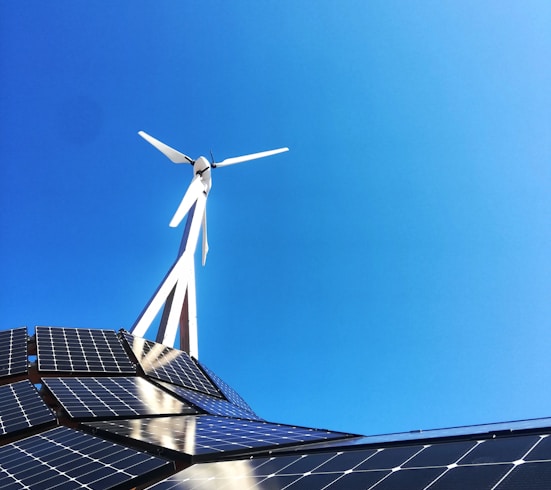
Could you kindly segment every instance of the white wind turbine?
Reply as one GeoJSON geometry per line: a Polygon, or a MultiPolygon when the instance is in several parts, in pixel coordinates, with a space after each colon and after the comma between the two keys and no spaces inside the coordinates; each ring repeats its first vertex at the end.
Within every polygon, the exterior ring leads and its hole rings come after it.
{"type": "Polygon", "coordinates": [[[195,288],[194,255],[201,225],[203,229],[202,242],[202,264],[205,265],[208,248],[206,210],[206,201],[212,185],[211,169],[231,165],[265,157],[288,151],[288,147],[225,159],[219,163],[211,162],[203,156],[193,159],[156,139],[141,130],[138,134],[169,158],[174,164],[187,163],[193,165],[193,178],[169,225],[176,228],[187,214],[188,218],[178,257],[154,295],[144,309],[130,331],[136,336],[143,336],[152,323],[164,304],[165,308],[163,313],[156,340],[166,345],[174,345],[178,326],[180,326],[180,348],[197,358],[198,354],[195,288]]]}

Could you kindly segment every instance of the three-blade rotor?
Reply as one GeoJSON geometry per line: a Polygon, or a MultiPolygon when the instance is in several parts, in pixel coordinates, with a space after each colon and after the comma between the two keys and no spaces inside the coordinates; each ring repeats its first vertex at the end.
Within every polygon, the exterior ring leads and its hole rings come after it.
{"type": "MultiPolygon", "coordinates": [[[[266,157],[288,151],[288,148],[281,148],[273,150],[255,153],[242,156],[229,158],[217,163],[213,162],[211,163],[204,157],[199,157],[195,160],[156,139],[143,131],[137,133],[171,160],[174,163],[188,163],[194,166],[194,176],[169,225],[172,227],[177,227],[203,193],[206,199],[211,187],[211,168],[222,167],[266,157]]],[[[207,234],[206,207],[202,217],[203,240],[202,241],[202,264],[205,265],[208,248],[207,234]]]]}

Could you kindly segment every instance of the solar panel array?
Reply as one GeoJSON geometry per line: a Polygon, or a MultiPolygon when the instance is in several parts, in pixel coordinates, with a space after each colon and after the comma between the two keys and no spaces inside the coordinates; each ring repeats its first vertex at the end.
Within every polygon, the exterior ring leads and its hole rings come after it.
{"type": "Polygon", "coordinates": [[[36,327],[36,338],[38,358],[38,370],[49,372],[90,373],[117,373],[134,374],[136,369],[127,355],[114,331],[108,330],[49,327],[36,327]]]}
{"type": "Polygon", "coordinates": [[[21,328],[0,331],[0,377],[4,377],[27,373],[28,358],[27,355],[27,330],[25,326],[21,328]]]}
{"type": "Polygon", "coordinates": [[[269,447],[273,448],[326,440],[350,437],[349,434],[276,424],[272,423],[206,415],[182,417],[170,417],[150,419],[102,421],[89,423],[90,427],[155,445],[161,445],[192,456],[229,452],[250,453],[253,449],[269,447]]]}
{"type": "Polygon", "coordinates": [[[100,378],[89,377],[85,378],[46,378],[42,381],[72,418],[122,417],[146,415],[179,414],[185,413],[190,414],[198,413],[187,404],[171,396],[142,378],[136,377],[104,377],[100,378]]]}
{"type": "Polygon", "coordinates": [[[44,402],[32,384],[28,380],[25,380],[14,383],[0,386],[0,435],[10,434],[21,430],[55,421],[54,415],[44,402]]]}
{"type": "Polygon", "coordinates": [[[0,469],[0,488],[24,489],[121,489],[138,488],[212,490],[260,489],[398,490],[549,490],[551,486],[551,418],[517,422],[369,437],[272,423],[259,419],[240,395],[205,366],[181,351],[123,333],[118,338],[114,331],[37,327],[36,336],[29,339],[26,327],[0,332],[0,469]],[[29,364],[29,354],[36,352],[38,362],[29,364]],[[33,383],[44,385],[39,392],[33,383]]]}
{"type": "Polygon", "coordinates": [[[151,487],[156,490],[181,489],[196,489],[207,490],[236,488],[261,490],[279,488],[288,490],[313,489],[342,490],[358,489],[389,490],[440,490],[491,489],[495,490],[526,489],[548,489],[551,481],[551,438],[546,435],[531,435],[480,441],[466,441],[384,448],[367,448],[359,450],[322,452],[310,454],[306,453],[236,461],[197,464],[151,487]]]}
{"type": "Polygon", "coordinates": [[[91,436],[87,434],[64,427],[59,427],[49,431],[0,447],[0,489],[92,489],[97,490],[118,487],[129,488],[156,475],[162,475],[163,471],[168,471],[173,464],[169,461],[91,436]]]}
{"type": "Polygon", "coordinates": [[[261,420],[254,412],[246,410],[226,400],[215,397],[175,385],[160,381],[156,382],[181,398],[189,402],[208,413],[214,415],[226,416],[239,418],[261,420]]]}
{"type": "Polygon", "coordinates": [[[133,336],[127,332],[123,332],[123,337],[128,343],[145,373],[147,375],[157,379],[165,381],[208,394],[214,396],[221,397],[220,393],[217,389],[189,355],[185,352],[157,343],[138,337],[133,336]]]}

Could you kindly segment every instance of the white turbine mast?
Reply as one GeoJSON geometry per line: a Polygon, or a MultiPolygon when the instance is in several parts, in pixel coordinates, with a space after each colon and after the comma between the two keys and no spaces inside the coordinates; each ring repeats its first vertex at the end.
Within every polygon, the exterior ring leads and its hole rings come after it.
{"type": "Polygon", "coordinates": [[[144,132],[137,133],[176,164],[185,163],[193,165],[193,178],[168,226],[177,227],[187,214],[188,218],[183,235],[179,253],[176,260],[158,288],[130,330],[134,335],[143,337],[155,319],[163,305],[165,306],[157,334],[156,341],[166,345],[173,346],[175,342],[178,326],[180,327],[180,348],[198,359],[197,319],[195,293],[195,276],[194,257],[200,230],[202,226],[202,264],[205,265],[208,249],[206,208],[207,198],[212,186],[211,169],[231,165],[265,157],[288,151],[288,147],[230,158],[217,163],[211,162],[204,156],[193,159],[144,132]]]}

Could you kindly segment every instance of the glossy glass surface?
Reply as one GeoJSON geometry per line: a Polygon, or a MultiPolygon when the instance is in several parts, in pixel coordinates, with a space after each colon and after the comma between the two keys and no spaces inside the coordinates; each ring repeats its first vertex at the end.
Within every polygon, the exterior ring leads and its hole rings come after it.
{"type": "Polygon", "coordinates": [[[197,464],[151,487],[156,490],[178,489],[225,490],[249,489],[262,490],[280,489],[291,490],[322,488],[329,490],[422,490],[426,489],[447,490],[504,490],[521,489],[542,490],[551,488],[548,484],[551,480],[551,455],[545,441],[550,438],[543,434],[539,436],[520,437],[510,436],[496,440],[474,441],[461,444],[437,443],[430,445],[405,446],[388,448],[351,450],[343,452],[338,450],[313,454],[280,455],[276,457],[197,464]],[[468,460],[469,455],[485,454],[489,452],[496,455],[493,462],[468,460]],[[517,458],[518,451],[522,452],[522,459],[498,462],[504,459],[504,447],[510,458],[517,458]],[[546,458],[536,463],[529,463],[532,454],[546,458]]]}
{"type": "Polygon", "coordinates": [[[85,425],[104,431],[166,448],[193,456],[230,452],[247,454],[258,448],[275,447],[299,443],[305,443],[323,440],[347,437],[347,434],[262,422],[206,415],[153,418],[129,420],[117,420],[101,422],[93,422],[85,425]]]}
{"type": "Polygon", "coordinates": [[[226,400],[175,385],[166,382],[158,381],[158,383],[179,397],[191,403],[202,410],[212,415],[217,415],[256,420],[262,420],[251,411],[242,408],[233,404],[226,400]]]}
{"type": "Polygon", "coordinates": [[[123,337],[128,343],[147,376],[192,389],[218,397],[222,397],[220,393],[217,389],[201,370],[193,359],[185,352],[123,332],[123,337]]]}
{"type": "Polygon", "coordinates": [[[89,377],[85,378],[47,378],[42,381],[72,418],[123,417],[145,415],[180,414],[191,414],[198,413],[192,407],[161,390],[142,378],[136,377],[104,377],[98,378],[89,377]]]}

